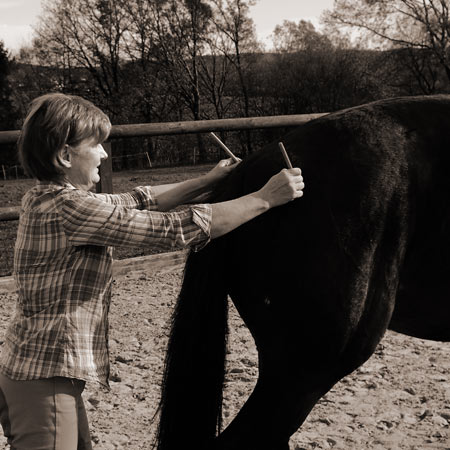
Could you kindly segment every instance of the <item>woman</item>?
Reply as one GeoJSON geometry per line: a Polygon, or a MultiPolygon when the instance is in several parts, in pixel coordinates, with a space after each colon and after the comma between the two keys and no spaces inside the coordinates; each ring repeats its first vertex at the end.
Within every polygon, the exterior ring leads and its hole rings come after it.
{"type": "Polygon", "coordinates": [[[108,136],[111,126],[108,117],[90,102],[79,97],[60,94],[48,94],[34,100],[23,126],[19,142],[19,157],[27,173],[39,181],[23,198],[14,258],[14,275],[18,288],[18,301],[15,316],[7,331],[0,361],[0,416],[5,435],[13,449],[71,450],[92,448],[88,423],[81,395],[87,380],[108,385],[109,364],[108,355],[108,316],[112,279],[112,246],[150,246],[167,249],[191,247],[195,250],[271,208],[301,196],[304,186],[300,169],[284,170],[274,176],[259,191],[231,201],[214,204],[199,204],[174,212],[163,212],[190,201],[205,192],[236,167],[227,160],[222,161],[207,174],[195,179],[171,185],[138,187],[126,194],[96,194],[89,191],[99,180],[98,166],[107,155],[101,144],[108,136]]]}

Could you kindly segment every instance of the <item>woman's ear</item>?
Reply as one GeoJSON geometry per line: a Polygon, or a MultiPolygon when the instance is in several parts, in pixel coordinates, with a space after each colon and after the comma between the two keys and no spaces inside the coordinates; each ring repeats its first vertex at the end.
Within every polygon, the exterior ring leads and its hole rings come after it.
{"type": "Polygon", "coordinates": [[[69,148],[67,144],[55,154],[55,164],[62,169],[67,169],[71,168],[71,154],[69,148]]]}

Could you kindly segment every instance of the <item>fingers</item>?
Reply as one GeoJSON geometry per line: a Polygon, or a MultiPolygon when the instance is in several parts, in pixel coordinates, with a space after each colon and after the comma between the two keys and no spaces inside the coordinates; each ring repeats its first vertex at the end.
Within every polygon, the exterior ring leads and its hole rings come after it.
{"type": "Polygon", "coordinates": [[[303,196],[303,190],[305,187],[305,183],[304,183],[302,174],[301,169],[296,167],[296,168],[289,169],[285,169],[290,177],[290,184],[292,188],[293,192],[292,193],[293,197],[292,200],[303,196]]]}
{"type": "Polygon", "coordinates": [[[297,167],[295,167],[291,169],[282,169],[295,176],[297,175],[301,175],[302,173],[301,169],[297,167]]]}
{"type": "Polygon", "coordinates": [[[303,187],[299,188],[296,189],[295,194],[296,198],[301,197],[302,197],[304,193],[303,194],[304,185],[303,183],[303,187]]]}
{"type": "Polygon", "coordinates": [[[302,181],[295,183],[294,186],[296,190],[303,190],[305,187],[305,183],[302,181]]]}
{"type": "Polygon", "coordinates": [[[299,183],[303,182],[303,178],[301,169],[299,168],[293,168],[291,169],[284,169],[280,172],[284,172],[289,178],[293,183],[299,183]]]}
{"type": "Polygon", "coordinates": [[[234,159],[230,158],[222,160],[219,162],[219,166],[224,167],[232,166],[236,164],[239,164],[242,160],[239,158],[237,158],[236,162],[234,159]]]}
{"type": "Polygon", "coordinates": [[[228,159],[223,159],[218,162],[216,166],[219,167],[225,167],[229,165],[229,161],[231,160],[228,159]]]}
{"type": "Polygon", "coordinates": [[[233,158],[230,158],[226,160],[230,163],[227,165],[233,165],[238,164],[243,161],[241,160],[243,159],[238,158],[234,159],[233,158]]]}

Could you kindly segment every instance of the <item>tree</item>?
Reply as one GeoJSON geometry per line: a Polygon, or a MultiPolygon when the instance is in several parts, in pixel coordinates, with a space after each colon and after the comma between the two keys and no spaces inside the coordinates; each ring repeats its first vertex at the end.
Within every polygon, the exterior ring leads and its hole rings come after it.
{"type": "Polygon", "coordinates": [[[191,112],[194,120],[201,119],[201,94],[199,88],[199,60],[202,56],[202,52],[205,44],[212,12],[209,6],[201,0],[185,0],[181,2],[174,0],[168,0],[166,7],[157,11],[158,16],[156,21],[159,49],[158,61],[165,67],[165,74],[171,82],[170,87],[179,94],[191,112]]]}
{"type": "Polygon", "coordinates": [[[5,47],[3,41],[0,40],[0,130],[7,130],[14,129],[17,125],[16,121],[17,115],[11,99],[12,91],[9,80],[9,76],[11,69],[12,62],[9,53],[5,47]]]}
{"type": "MultiPolygon", "coordinates": [[[[202,0],[168,0],[154,3],[151,9],[154,34],[157,41],[155,57],[161,69],[174,106],[178,109],[178,120],[182,120],[185,110],[189,111],[193,120],[198,120],[203,118],[202,94],[200,88],[200,74],[201,62],[209,31],[211,15],[211,9],[207,3],[202,0]]],[[[196,134],[199,161],[205,160],[206,152],[201,135],[196,134]]]]}
{"type": "MultiPolygon", "coordinates": [[[[257,41],[253,19],[249,18],[249,7],[255,4],[255,0],[210,0],[214,8],[213,21],[220,38],[218,49],[231,64],[234,68],[237,76],[241,92],[243,105],[239,113],[245,117],[250,117],[250,66],[254,62],[254,58],[247,57],[242,57],[246,54],[254,54],[261,49],[257,41]]],[[[252,153],[252,146],[250,136],[250,132],[246,130],[246,147],[245,152],[252,153]]]]}
{"type": "MultiPolygon", "coordinates": [[[[3,41],[0,40],[0,130],[12,130],[18,128],[18,115],[14,107],[12,100],[12,91],[9,78],[13,62],[10,58],[9,53],[5,47],[3,41]]],[[[6,165],[17,164],[16,152],[16,148],[14,144],[3,144],[0,149],[0,163],[6,165]]]]}
{"type": "Polygon", "coordinates": [[[316,30],[311,22],[301,20],[297,23],[285,20],[281,25],[277,25],[272,36],[275,51],[272,62],[266,65],[268,69],[265,92],[270,93],[272,114],[295,114],[333,111],[373,99],[375,93],[380,95],[374,70],[377,56],[374,52],[360,51],[348,47],[346,41],[340,36],[332,41],[327,35],[316,30]]]}
{"type": "Polygon", "coordinates": [[[124,51],[124,38],[129,26],[129,18],[124,9],[125,0],[47,0],[43,5],[43,14],[36,29],[38,37],[35,42],[35,47],[45,60],[41,63],[49,63],[72,76],[73,69],[81,67],[89,72],[95,84],[96,91],[90,93],[89,97],[100,103],[105,98],[107,104],[101,105],[113,116],[119,116],[124,106],[119,103],[123,79],[121,75],[121,61],[124,51]]]}
{"type": "Polygon", "coordinates": [[[130,19],[125,42],[125,57],[127,61],[123,68],[123,72],[127,81],[126,85],[127,97],[133,104],[133,110],[139,110],[144,122],[150,122],[155,120],[167,119],[170,95],[161,64],[158,60],[159,49],[158,38],[154,21],[156,5],[165,3],[152,0],[129,0],[125,5],[126,11],[130,19]]]}
{"type": "Polygon", "coordinates": [[[272,38],[274,49],[277,53],[292,52],[303,50],[319,50],[331,46],[330,40],[324,35],[318,32],[310,21],[301,20],[297,23],[288,20],[284,20],[282,25],[277,25],[273,31],[272,38]]]}
{"type": "Polygon", "coordinates": [[[410,65],[415,68],[417,76],[421,77],[423,84],[429,86],[434,83],[430,78],[429,65],[438,65],[443,72],[442,89],[448,90],[450,85],[450,63],[449,59],[450,25],[449,4],[448,0],[335,0],[334,9],[325,13],[323,17],[324,22],[336,27],[359,32],[360,41],[366,45],[377,46],[384,48],[400,48],[409,50],[410,65]],[[423,57],[428,59],[429,63],[423,64],[423,57]]]}
{"type": "Polygon", "coordinates": [[[437,93],[441,90],[440,83],[442,72],[434,60],[433,56],[426,50],[407,48],[402,48],[384,52],[385,56],[383,63],[386,69],[383,77],[385,81],[397,89],[399,95],[415,95],[422,94],[429,95],[437,93]]]}
{"type": "Polygon", "coordinates": [[[200,65],[199,78],[200,76],[200,87],[206,103],[211,107],[204,111],[204,117],[208,119],[214,118],[223,119],[237,101],[234,97],[227,95],[228,86],[230,83],[230,73],[232,70],[231,62],[218,50],[220,38],[216,34],[212,34],[208,39],[205,48],[205,53],[199,61],[200,65]]]}
{"type": "Polygon", "coordinates": [[[266,74],[263,87],[266,106],[266,114],[278,115],[318,113],[331,112],[370,101],[382,97],[390,96],[383,84],[378,78],[379,56],[378,52],[336,48],[332,46],[321,50],[303,50],[298,52],[273,54],[270,62],[264,62],[266,74]]]}

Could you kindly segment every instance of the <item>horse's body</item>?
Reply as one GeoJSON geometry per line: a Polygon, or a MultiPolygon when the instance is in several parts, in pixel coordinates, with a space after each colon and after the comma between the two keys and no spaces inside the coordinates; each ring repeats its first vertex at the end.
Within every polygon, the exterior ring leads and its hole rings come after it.
{"type": "MultiPolygon", "coordinates": [[[[304,197],[270,211],[189,256],[173,326],[164,381],[158,449],[286,450],[291,436],[303,422],[317,401],[338,381],[364,363],[372,354],[387,328],[419,338],[450,341],[450,96],[393,99],[372,103],[325,116],[301,126],[282,139],[294,166],[302,167],[306,186],[304,197]],[[231,298],[255,340],[259,356],[259,378],[254,391],[231,424],[219,436],[225,345],[227,294],[231,298]]],[[[258,189],[285,165],[275,142],[274,143],[243,162],[218,189],[216,201],[234,198],[258,189]]]]}

